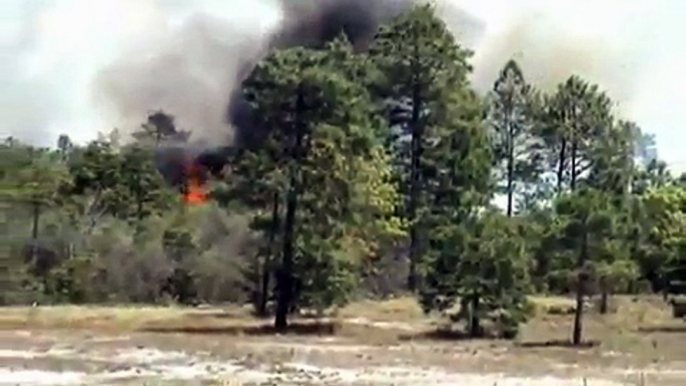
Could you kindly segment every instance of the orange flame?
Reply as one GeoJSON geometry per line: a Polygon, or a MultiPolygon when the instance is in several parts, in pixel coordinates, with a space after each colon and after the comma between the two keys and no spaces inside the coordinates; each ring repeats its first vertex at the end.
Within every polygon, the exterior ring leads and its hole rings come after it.
{"type": "Polygon", "coordinates": [[[194,163],[188,163],[185,168],[185,173],[184,190],[182,198],[184,203],[189,204],[204,204],[207,200],[207,193],[201,180],[199,167],[194,163]]]}

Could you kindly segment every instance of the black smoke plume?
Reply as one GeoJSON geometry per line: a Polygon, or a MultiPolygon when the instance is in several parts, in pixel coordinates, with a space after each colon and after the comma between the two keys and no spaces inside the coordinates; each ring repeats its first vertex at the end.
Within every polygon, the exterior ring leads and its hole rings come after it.
{"type": "MultiPolygon", "coordinates": [[[[283,0],[284,22],[281,29],[272,37],[271,48],[286,48],[298,46],[320,47],[344,32],[356,50],[364,50],[381,24],[413,5],[413,0],[318,0],[301,1],[283,0]]],[[[259,145],[259,140],[263,138],[263,129],[256,127],[250,107],[243,97],[241,88],[233,91],[228,111],[228,121],[236,130],[236,141],[239,146],[252,146],[259,145]]],[[[239,75],[239,85],[250,73],[256,62],[248,62],[239,75]]]]}
{"type": "MultiPolygon", "coordinates": [[[[395,16],[413,4],[412,0],[303,0],[299,1],[282,0],[284,18],[280,28],[271,36],[269,46],[273,49],[300,46],[319,47],[344,32],[353,46],[358,50],[363,51],[381,24],[395,16]]],[[[172,145],[161,147],[156,154],[156,165],[168,181],[175,185],[182,183],[184,166],[190,162],[200,165],[207,171],[216,175],[220,173],[232,155],[238,154],[236,149],[259,147],[266,134],[266,129],[257,126],[251,106],[243,97],[241,87],[237,87],[232,91],[227,111],[227,121],[235,130],[233,143],[211,148],[198,148],[198,145],[172,145]]],[[[260,57],[246,55],[236,74],[235,84],[240,85],[244,79],[248,77],[260,57]]]]}

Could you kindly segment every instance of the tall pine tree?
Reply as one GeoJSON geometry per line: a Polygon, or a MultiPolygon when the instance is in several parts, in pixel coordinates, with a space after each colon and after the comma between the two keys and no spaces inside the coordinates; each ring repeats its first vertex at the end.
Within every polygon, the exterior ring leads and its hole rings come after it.
{"type": "MultiPolygon", "coordinates": [[[[371,120],[370,103],[364,86],[343,70],[349,68],[340,64],[353,54],[345,39],[339,39],[321,51],[298,48],[275,52],[259,64],[244,85],[245,94],[261,119],[261,124],[271,130],[267,144],[256,151],[260,160],[266,156],[274,160],[268,164],[274,166],[260,172],[261,176],[273,182],[273,191],[284,199],[282,225],[279,230],[282,245],[280,253],[281,262],[277,271],[277,301],[275,327],[281,330],[287,327],[287,316],[296,304],[306,302],[319,308],[341,301],[353,287],[355,274],[355,263],[343,253],[349,222],[353,220],[354,199],[358,193],[360,173],[365,162],[373,161],[378,148],[377,136],[378,131],[371,120]]],[[[384,206],[381,201],[370,206],[384,206]]],[[[376,190],[380,194],[388,189],[376,190]]]]}
{"type": "Polygon", "coordinates": [[[468,86],[467,76],[471,69],[467,62],[470,52],[460,47],[444,23],[436,15],[431,5],[422,5],[407,11],[379,30],[370,47],[369,58],[379,71],[379,76],[371,83],[372,96],[384,107],[390,124],[397,133],[390,142],[396,149],[396,161],[399,184],[405,201],[401,211],[409,226],[409,271],[407,285],[412,292],[420,287],[420,268],[428,247],[424,222],[429,211],[430,199],[428,195],[429,185],[426,169],[433,161],[429,160],[428,148],[436,145],[439,127],[449,127],[449,110],[453,109],[454,95],[466,95],[468,86]]]}
{"type": "Polygon", "coordinates": [[[497,163],[496,172],[496,177],[503,186],[498,192],[505,194],[507,199],[506,210],[507,216],[511,217],[515,208],[515,197],[518,187],[521,192],[524,183],[535,181],[538,176],[537,170],[539,153],[534,151],[535,146],[533,133],[534,123],[534,113],[532,104],[536,98],[535,90],[525,81],[522,71],[519,66],[514,60],[510,60],[505,65],[494,85],[489,108],[489,122],[493,130],[494,154],[497,163]]]}

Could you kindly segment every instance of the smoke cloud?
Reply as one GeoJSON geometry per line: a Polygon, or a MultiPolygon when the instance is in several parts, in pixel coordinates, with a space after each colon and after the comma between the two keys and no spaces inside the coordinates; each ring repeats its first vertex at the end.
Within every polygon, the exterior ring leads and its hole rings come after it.
{"type": "MultiPolygon", "coordinates": [[[[343,27],[358,45],[363,46],[378,24],[405,8],[412,0],[256,0],[252,1],[208,0],[184,1],[172,0],[6,0],[0,8],[10,23],[3,23],[0,102],[0,133],[44,145],[52,145],[60,133],[67,133],[77,142],[93,139],[97,133],[117,127],[126,133],[139,125],[151,110],[163,109],[175,115],[179,128],[193,131],[193,138],[215,143],[228,143],[237,139],[235,127],[249,126],[250,117],[236,90],[253,65],[273,45],[316,44],[333,36],[343,27]]],[[[651,57],[658,38],[656,24],[668,16],[649,2],[628,0],[598,2],[587,0],[570,1],[518,0],[437,0],[439,13],[463,44],[475,51],[473,82],[478,91],[487,92],[504,62],[513,57],[520,62],[529,81],[547,90],[574,73],[600,84],[620,105],[620,111],[629,118],[644,117],[649,130],[657,108],[645,108],[650,102],[644,95],[655,95],[654,87],[646,86],[646,64],[656,74],[654,57],[670,62],[664,52],[651,57]]]]}
{"type": "MultiPolygon", "coordinates": [[[[249,26],[244,23],[238,24],[226,19],[199,12],[189,17],[177,28],[163,36],[122,55],[99,71],[94,79],[93,88],[95,99],[108,109],[122,127],[134,128],[151,109],[160,110],[173,114],[179,127],[191,131],[193,139],[225,143],[232,142],[234,132],[227,125],[227,107],[235,91],[253,63],[266,51],[268,42],[265,37],[275,32],[277,18],[267,21],[271,24],[249,26]]],[[[264,3],[266,9],[276,6],[264,3]]]]}
{"type": "Polygon", "coordinates": [[[345,32],[353,43],[360,47],[371,38],[381,22],[395,15],[412,4],[411,0],[386,0],[373,2],[361,0],[313,0],[293,1],[282,0],[274,3],[261,2],[277,16],[260,26],[234,25],[217,16],[199,13],[192,16],[170,35],[145,47],[142,52],[123,55],[98,73],[94,85],[97,98],[112,111],[122,127],[134,127],[150,108],[161,109],[174,115],[179,127],[192,131],[194,140],[225,144],[235,141],[250,141],[256,133],[249,108],[241,95],[240,84],[249,74],[256,62],[272,48],[309,45],[316,46],[332,39],[341,31],[345,32]]]}
{"type": "Polygon", "coordinates": [[[641,57],[646,48],[647,41],[641,38],[642,31],[624,26],[624,31],[619,35],[622,24],[631,22],[646,7],[636,7],[636,3],[628,3],[619,8],[616,3],[612,6],[594,6],[590,9],[588,1],[577,1],[574,7],[588,9],[588,13],[580,15],[566,2],[549,2],[547,7],[543,1],[514,2],[509,6],[499,3],[501,10],[490,14],[484,9],[489,5],[495,9],[499,9],[493,1],[486,1],[484,5],[473,10],[485,18],[488,27],[478,44],[473,62],[475,67],[473,82],[480,91],[488,91],[506,61],[513,58],[519,62],[528,81],[546,91],[553,91],[555,86],[575,74],[600,85],[618,104],[618,113],[631,117],[633,100],[638,91],[639,77],[647,61],[641,57]]]}

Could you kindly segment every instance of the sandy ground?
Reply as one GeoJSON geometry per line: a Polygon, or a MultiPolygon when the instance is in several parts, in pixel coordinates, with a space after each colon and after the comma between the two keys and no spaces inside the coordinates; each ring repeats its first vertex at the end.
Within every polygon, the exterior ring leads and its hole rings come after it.
{"type": "Polygon", "coordinates": [[[85,307],[66,306],[26,308],[0,308],[0,386],[21,385],[137,385],[385,385],[544,386],[686,386],[686,323],[672,318],[671,310],[657,297],[619,297],[617,311],[604,316],[590,311],[584,321],[584,338],[598,344],[583,348],[567,347],[572,319],[569,315],[550,312],[551,307],[566,308],[571,299],[541,298],[536,300],[538,310],[535,318],[525,325],[516,341],[468,340],[436,333],[437,320],[424,316],[413,299],[399,299],[382,302],[363,302],[349,305],[328,322],[300,319],[288,335],[277,335],[269,329],[270,322],[253,318],[244,309],[235,307],[192,309],[173,307],[85,307]]]}
{"type": "Polygon", "coordinates": [[[262,338],[203,336],[180,334],[145,334],[111,335],[70,332],[3,331],[0,337],[0,385],[205,385],[218,384],[269,385],[388,385],[551,386],[584,385],[601,386],[637,385],[683,386],[686,382],[686,363],[657,364],[639,369],[624,367],[580,367],[562,363],[542,355],[537,363],[518,370],[511,365],[502,364],[507,353],[498,354],[491,349],[481,354],[474,346],[466,348],[446,343],[410,343],[387,346],[362,345],[338,338],[304,338],[300,337],[262,338]]]}

